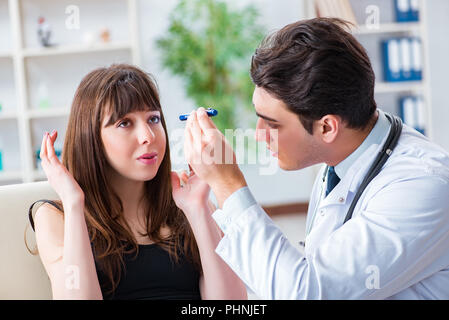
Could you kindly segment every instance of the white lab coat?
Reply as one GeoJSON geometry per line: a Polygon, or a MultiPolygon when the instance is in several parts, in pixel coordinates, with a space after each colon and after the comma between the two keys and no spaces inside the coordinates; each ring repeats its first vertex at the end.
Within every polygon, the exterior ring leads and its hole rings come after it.
{"type": "Polygon", "coordinates": [[[307,225],[312,223],[311,217],[316,212],[313,227],[306,238],[304,255],[291,244],[256,202],[247,188],[241,189],[227,199],[222,209],[218,209],[212,216],[225,234],[216,250],[250,289],[263,299],[449,299],[449,155],[416,131],[404,125],[398,144],[382,170],[367,187],[358,202],[351,220],[342,225],[356,190],[382,145],[371,145],[351,167],[348,173],[325,199],[320,200],[323,172],[318,173],[309,204],[307,225]]]}

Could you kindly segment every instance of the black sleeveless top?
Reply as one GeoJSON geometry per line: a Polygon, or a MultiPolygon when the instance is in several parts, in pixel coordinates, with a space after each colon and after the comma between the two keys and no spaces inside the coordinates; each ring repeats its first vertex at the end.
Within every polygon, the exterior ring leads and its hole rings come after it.
{"type": "Polygon", "coordinates": [[[199,282],[200,274],[185,256],[180,254],[177,264],[165,249],[156,244],[149,244],[147,245],[139,245],[137,257],[135,253],[125,254],[124,259],[125,266],[122,270],[120,281],[114,293],[110,294],[101,285],[109,281],[97,266],[97,273],[104,299],[107,300],[111,299],[126,300],[130,299],[179,300],[196,300],[200,299],[199,282]]]}
{"type": "MultiPolygon", "coordinates": [[[[199,281],[200,275],[192,263],[180,252],[176,263],[169,253],[157,244],[150,244],[148,245],[139,245],[138,254],[132,253],[124,255],[124,262],[125,266],[122,270],[120,281],[116,289],[112,294],[108,294],[105,288],[109,282],[107,278],[96,265],[97,274],[102,291],[104,300],[114,299],[123,300],[133,299],[184,300],[197,300],[201,299],[199,288],[199,281]]],[[[29,210],[29,218],[31,225],[34,231],[34,223],[32,215],[32,210],[35,203],[40,202],[45,202],[50,204],[62,211],[60,207],[52,201],[48,200],[40,200],[33,203],[29,210]]]]}

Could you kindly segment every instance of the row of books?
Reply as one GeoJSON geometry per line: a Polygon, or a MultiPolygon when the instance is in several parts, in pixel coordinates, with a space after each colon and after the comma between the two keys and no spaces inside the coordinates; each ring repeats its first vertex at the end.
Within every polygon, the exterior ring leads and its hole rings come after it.
{"type": "Polygon", "coordinates": [[[407,95],[400,98],[399,103],[399,115],[404,123],[425,135],[426,133],[426,109],[423,98],[420,96],[407,95]]]}
{"type": "Polygon", "coordinates": [[[392,38],[382,41],[383,53],[384,80],[388,82],[409,81],[417,81],[422,80],[422,68],[423,64],[422,57],[422,44],[420,39],[416,37],[404,37],[400,38],[392,38]]]}
{"type": "Polygon", "coordinates": [[[395,0],[395,4],[396,20],[398,22],[414,22],[419,21],[419,0],[395,0]]]}
{"type": "Polygon", "coordinates": [[[349,0],[315,0],[315,6],[317,13],[317,17],[337,17],[342,19],[351,23],[355,26],[357,26],[357,21],[353,10],[349,0]]]}
{"type": "MultiPolygon", "coordinates": [[[[352,23],[356,26],[357,24],[356,18],[350,2],[349,0],[315,0],[315,7],[317,12],[317,16],[322,17],[338,17],[343,19],[352,23]]],[[[419,21],[419,0],[394,0],[394,6],[396,17],[396,22],[415,22],[419,21]]]]}

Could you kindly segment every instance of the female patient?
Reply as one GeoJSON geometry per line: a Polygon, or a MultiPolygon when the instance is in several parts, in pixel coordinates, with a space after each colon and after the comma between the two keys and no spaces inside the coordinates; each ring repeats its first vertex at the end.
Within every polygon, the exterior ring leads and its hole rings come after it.
{"type": "Polygon", "coordinates": [[[194,176],[182,175],[187,187],[180,187],[180,178],[171,169],[166,127],[155,85],[148,75],[135,67],[127,65],[114,65],[92,71],[82,81],[75,94],[64,144],[61,164],[55,154],[53,146],[58,132],[47,133],[43,136],[40,158],[49,182],[62,201],[40,206],[35,215],[36,242],[41,259],[51,281],[53,297],[59,299],[247,299],[244,285],[214,251],[220,239],[219,229],[208,227],[214,224],[208,204],[209,187],[194,176]],[[217,232],[204,233],[204,230],[217,230],[217,232]]]}

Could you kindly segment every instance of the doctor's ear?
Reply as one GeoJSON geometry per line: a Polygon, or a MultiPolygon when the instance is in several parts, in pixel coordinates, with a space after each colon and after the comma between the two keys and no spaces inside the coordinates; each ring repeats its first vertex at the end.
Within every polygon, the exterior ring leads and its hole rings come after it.
{"type": "Polygon", "coordinates": [[[317,132],[322,139],[326,143],[332,143],[336,138],[342,125],[341,118],[338,116],[329,114],[324,116],[316,122],[316,128],[317,132]]]}

